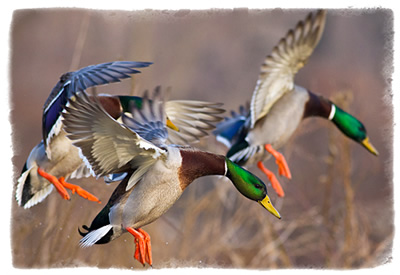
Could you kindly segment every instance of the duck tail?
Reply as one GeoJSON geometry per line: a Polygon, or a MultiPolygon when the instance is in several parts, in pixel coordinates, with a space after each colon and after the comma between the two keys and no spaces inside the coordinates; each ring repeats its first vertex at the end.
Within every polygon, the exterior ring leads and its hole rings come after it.
{"type": "Polygon", "coordinates": [[[41,202],[50,194],[53,189],[53,185],[49,184],[49,185],[39,183],[40,180],[38,176],[36,171],[35,166],[29,168],[26,162],[20,176],[17,181],[17,185],[16,190],[15,197],[17,201],[18,205],[26,209],[27,209],[41,202]],[[41,187],[40,190],[34,187],[41,187]]]}
{"type": "Polygon", "coordinates": [[[101,244],[106,243],[110,241],[113,234],[113,227],[110,223],[97,229],[93,230],[85,225],[81,227],[89,232],[81,232],[79,228],[78,227],[79,234],[84,237],[79,242],[81,247],[87,247],[91,246],[95,244],[101,244]]]}

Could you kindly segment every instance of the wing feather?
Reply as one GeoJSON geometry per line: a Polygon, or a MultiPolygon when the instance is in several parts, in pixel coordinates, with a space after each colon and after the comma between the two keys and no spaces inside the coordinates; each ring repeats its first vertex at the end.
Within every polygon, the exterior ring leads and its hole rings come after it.
{"type": "Polygon", "coordinates": [[[73,72],[69,72],[61,76],[59,81],[51,92],[43,107],[42,124],[42,132],[44,143],[46,148],[52,137],[58,134],[60,127],[55,127],[60,120],[60,115],[69,100],[75,93],[83,91],[90,87],[114,82],[118,82],[122,79],[131,77],[130,74],[141,73],[134,68],[138,68],[147,67],[153,63],[147,62],[115,61],[116,62],[111,62],[88,66],[77,71],[73,72]]]}
{"type": "Polygon", "coordinates": [[[160,157],[165,154],[165,150],[161,149],[150,142],[144,139],[126,126],[113,119],[102,107],[95,97],[92,101],[84,91],[76,96],[76,100],[70,100],[69,106],[65,108],[63,115],[64,121],[64,128],[74,145],[78,146],[81,150],[83,155],[97,176],[105,176],[109,174],[123,172],[128,169],[137,169],[140,165],[142,161],[135,161],[135,168],[131,165],[136,156],[140,155],[145,163],[154,162],[160,157]],[[120,169],[126,167],[126,169],[120,169]]]}
{"type": "Polygon", "coordinates": [[[311,12],[305,20],[298,23],[294,30],[289,30],[286,36],[280,40],[273,50],[271,54],[266,57],[261,67],[261,71],[255,87],[251,101],[251,127],[253,127],[257,120],[265,116],[276,101],[285,93],[292,90],[294,86],[294,79],[295,75],[307,62],[314,49],[317,45],[322,35],[325,23],[326,12],[321,10],[313,17],[311,12]]]}
{"type": "Polygon", "coordinates": [[[179,128],[179,132],[169,129],[168,130],[168,141],[173,144],[188,144],[196,142],[201,138],[207,136],[209,131],[215,129],[215,124],[223,119],[220,115],[226,110],[220,108],[223,104],[202,101],[186,100],[172,100],[165,103],[165,111],[167,116],[173,123],[173,124],[179,128]]]}

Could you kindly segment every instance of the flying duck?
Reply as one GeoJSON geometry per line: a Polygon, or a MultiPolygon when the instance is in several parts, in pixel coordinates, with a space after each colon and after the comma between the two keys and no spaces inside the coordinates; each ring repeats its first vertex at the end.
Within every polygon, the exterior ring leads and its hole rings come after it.
{"type": "Polygon", "coordinates": [[[272,53],[266,57],[261,67],[261,71],[252,96],[249,108],[241,106],[238,113],[232,111],[232,116],[219,123],[214,133],[219,141],[226,145],[229,149],[227,155],[232,161],[241,165],[249,165],[256,164],[261,171],[266,174],[278,195],[284,197],[284,192],[275,175],[263,165],[263,161],[273,155],[279,168],[279,174],[291,179],[291,174],[286,161],[282,154],[276,151],[286,143],[298,127],[303,119],[314,116],[318,116],[332,121],[345,135],[359,143],[373,154],[378,155],[377,151],[369,141],[364,125],[353,116],[346,112],[329,100],[306,89],[294,83],[294,78],[299,69],[305,65],[321,37],[324,29],[326,15],[326,11],[320,10],[314,17],[311,12],[304,21],[300,21],[294,29],[289,30],[285,37],[274,47],[272,53]]]}
{"type": "MultiPolygon", "coordinates": [[[[66,188],[88,200],[100,202],[98,198],[77,185],[68,183],[65,179],[87,177],[93,174],[82,160],[77,149],[66,136],[62,129],[63,123],[60,115],[69,99],[73,98],[75,93],[81,92],[90,87],[119,81],[124,78],[128,78],[132,73],[140,73],[135,68],[146,67],[152,63],[146,62],[117,61],[87,67],[74,72],[65,73],[52,91],[44,106],[43,113],[43,140],[33,148],[21,172],[16,189],[16,199],[18,204],[25,208],[29,208],[44,200],[51,192],[55,186],[63,199],[71,199],[66,188]]],[[[196,141],[207,134],[208,130],[215,128],[214,124],[222,119],[217,115],[225,111],[219,108],[220,104],[200,101],[182,100],[171,100],[166,103],[167,121],[168,128],[170,132],[169,141],[185,144],[196,141]],[[176,125],[171,122],[173,119],[176,125]],[[201,120],[196,119],[201,116],[201,120]]],[[[140,108],[142,99],[140,97],[120,95],[114,96],[104,94],[97,97],[104,108],[113,118],[118,119],[123,112],[130,109],[130,105],[135,104],[140,108]]],[[[110,174],[108,178],[114,178],[110,174]]]]}
{"type": "Polygon", "coordinates": [[[151,102],[145,94],[141,110],[132,105],[131,115],[122,114],[122,123],[115,120],[105,111],[97,99],[92,101],[85,93],[78,94],[75,100],[70,102],[63,114],[65,130],[75,146],[79,147],[87,161],[97,176],[102,176],[114,173],[126,173],[126,176],[116,188],[110,198],[107,204],[94,219],[89,227],[83,226],[88,232],[79,232],[83,237],[80,242],[83,247],[107,243],[128,232],[134,236],[136,247],[134,258],[143,264],[147,263],[152,266],[152,258],[150,236],[141,228],[160,217],[177,201],[187,186],[197,178],[209,175],[218,175],[228,177],[240,193],[246,197],[259,203],[276,217],[280,218],[280,214],[273,206],[268,196],[266,185],[257,177],[233,162],[224,156],[198,150],[192,147],[166,143],[168,135],[165,125],[165,117],[164,104],[161,95],[158,91],[151,102]]]}

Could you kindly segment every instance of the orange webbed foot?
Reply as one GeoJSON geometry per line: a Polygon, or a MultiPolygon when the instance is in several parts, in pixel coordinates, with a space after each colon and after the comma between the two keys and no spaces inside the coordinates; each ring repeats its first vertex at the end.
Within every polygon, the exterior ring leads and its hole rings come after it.
{"type": "Polygon", "coordinates": [[[138,231],[143,234],[144,238],[145,247],[146,251],[146,262],[149,263],[150,266],[152,266],[152,257],[151,246],[151,242],[150,235],[142,229],[140,228],[139,227],[138,231]]]}
{"type": "Polygon", "coordinates": [[[260,160],[257,164],[257,166],[268,178],[273,188],[279,197],[284,197],[284,193],[283,189],[281,185],[274,174],[269,170],[265,167],[261,161],[260,160]]]}
{"type": "Polygon", "coordinates": [[[70,198],[69,194],[68,193],[64,187],[56,177],[50,174],[49,174],[39,167],[38,167],[37,171],[39,175],[46,179],[47,180],[54,185],[54,186],[63,199],[69,200],[70,198]]]}
{"type": "Polygon", "coordinates": [[[139,246],[139,242],[135,237],[135,250],[134,257],[135,259],[143,264],[145,264],[142,262],[145,262],[141,259],[140,255],[139,246]]]}
{"type": "Polygon", "coordinates": [[[280,175],[282,175],[288,178],[289,179],[291,179],[291,173],[287,163],[283,155],[279,152],[272,148],[273,147],[269,144],[266,144],[264,147],[270,154],[274,156],[275,159],[279,169],[278,171],[280,175]]]}
{"type": "Polygon", "coordinates": [[[66,188],[71,190],[74,195],[75,191],[78,195],[90,201],[94,201],[100,203],[102,202],[97,198],[97,197],[80,187],[81,186],[76,185],[66,182],[64,177],[60,177],[62,178],[59,178],[59,182],[66,188]]]}
{"type": "Polygon", "coordinates": [[[136,245],[135,251],[134,258],[144,265],[145,265],[146,261],[151,267],[152,265],[152,256],[150,238],[149,234],[144,231],[145,230],[139,229],[135,230],[134,228],[128,227],[125,229],[135,237],[135,247],[136,245]]]}

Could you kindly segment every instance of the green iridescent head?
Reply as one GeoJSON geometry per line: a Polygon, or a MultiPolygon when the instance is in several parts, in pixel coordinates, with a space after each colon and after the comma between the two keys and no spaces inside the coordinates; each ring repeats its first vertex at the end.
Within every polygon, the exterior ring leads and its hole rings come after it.
{"type": "Polygon", "coordinates": [[[278,218],[281,218],[279,212],[275,209],[270,200],[268,195],[266,186],[259,178],[248,171],[244,169],[227,158],[226,157],[226,161],[227,169],[226,176],[230,179],[239,192],[246,197],[254,201],[258,202],[266,209],[272,214],[278,218]]]}
{"type": "Polygon", "coordinates": [[[369,141],[367,134],[366,129],[362,123],[357,119],[355,117],[344,111],[335,105],[332,105],[334,109],[334,114],[332,120],[334,123],[345,135],[364,146],[368,151],[375,155],[379,155],[377,151],[374,147],[369,141]]]}

